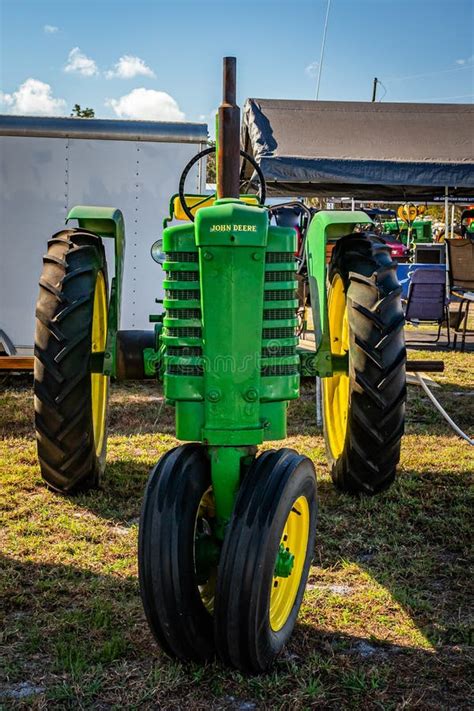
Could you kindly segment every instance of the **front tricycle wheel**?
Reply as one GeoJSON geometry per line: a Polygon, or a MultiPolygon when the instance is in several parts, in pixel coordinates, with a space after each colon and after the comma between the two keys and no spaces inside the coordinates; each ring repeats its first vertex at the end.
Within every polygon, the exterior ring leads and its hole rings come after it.
{"type": "Polygon", "coordinates": [[[204,662],[214,655],[213,624],[214,592],[219,548],[213,537],[215,513],[211,485],[210,466],[204,446],[196,444],[187,444],[168,451],[158,462],[151,472],[146,489],[140,518],[138,559],[140,590],[145,613],[154,637],[165,652],[184,661],[204,662]]]}
{"type": "Polygon", "coordinates": [[[241,485],[231,520],[227,528],[219,563],[214,614],[216,648],[223,661],[244,671],[260,672],[268,669],[289,639],[294,627],[301,603],[313,554],[316,531],[316,480],[314,466],[310,460],[288,448],[277,451],[267,451],[255,459],[241,485]]]}

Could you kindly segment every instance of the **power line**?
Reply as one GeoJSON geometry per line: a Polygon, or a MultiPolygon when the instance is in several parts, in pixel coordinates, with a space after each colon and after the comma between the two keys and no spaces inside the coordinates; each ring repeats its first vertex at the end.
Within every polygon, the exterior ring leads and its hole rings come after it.
{"type": "Polygon", "coordinates": [[[387,93],[387,90],[385,86],[381,80],[379,78],[378,80],[378,84],[380,84],[384,90],[384,94],[380,97],[378,101],[381,102],[383,98],[384,98],[387,93]]]}
{"type": "Polygon", "coordinates": [[[440,70],[424,73],[410,75],[398,77],[389,77],[384,79],[387,83],[397,81],[403,81],[411,79],[420,78],[439,75],[439,74],[448,73],[469,69],[474,70],[474,66],[472,63],[461,66],[449,69],[440,70]]]}
{"type": "Polygon", "coordinates": [[[327,8],[324,28],[323,35],[320,60],[318,70],[317,85],[316,96],[316,100],[318,100],[319,96],[320,85],[322,69],[325,46],[328,22],[331,0],[328,0],[327,4],[327,8]]]}
{"type": "Polygon", "coordinates": [[[467,94],[465,95],[452,96],[444,97],[428,97],[427,99],[423,99],[423,101],[438,101],[449,100],[466,98],[470,98],[474,97],[474,94],[467,94]]]}

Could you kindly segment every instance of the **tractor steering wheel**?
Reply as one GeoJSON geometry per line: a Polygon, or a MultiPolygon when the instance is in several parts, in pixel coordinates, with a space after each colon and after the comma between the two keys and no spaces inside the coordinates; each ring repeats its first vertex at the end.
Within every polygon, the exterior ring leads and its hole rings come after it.
{"type": "MultiPolygon", "coordinates": [[[[183,210],[190,220],[194,223],[195,215],[193,213],[199,206],[211,199],[216,197],[216,193],[203,197],[203,199],[195,204],[191,208],[186,204],[185,187],[185,182],[189,172],[194,165],[200,160],[206,156],[216,152],[216,147],[210,147],[200,152],[191,159],[185,167],[180,177],[178,195],[183,210]]],[[[266,194],[266,186],[264,177],[260,167],[252,156],[240,149],[240,154],[243,158],[245,163],[247,160],[252,166],[257,174],[260,186],[257,195],[257,197],[261,205],[265,204],[266,194]]],[[[251,184],[250,180],[241,182],[240,188],[246,192],[251,184]]]]}

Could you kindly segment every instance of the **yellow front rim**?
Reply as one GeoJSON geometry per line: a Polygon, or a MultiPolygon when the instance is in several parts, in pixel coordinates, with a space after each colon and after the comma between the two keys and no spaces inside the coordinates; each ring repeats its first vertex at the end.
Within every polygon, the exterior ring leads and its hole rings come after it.
{"type": "MultiPolygon", "coordinates": [[[[91,391],[92,411],[93,431],[96,454],[100,455],[102,451],[104,442],[107,400],[107,377],[99,373],[91,373],[91,391]]],[[[105,351],[107,332],[107,297],[105,279],[103,274],[100,270],[97,275],[94,296],[92,330],[92,353],[105,351]]]]}
{"type": "Polygon", "coordinates": [[[288,577],[273,576],[273,584],[270,596],[270,606],[269,610],[270,624],[273,631],[277,632],[284,626],[293,608],[301,582],[307,550],[309,533],[310,517],[309,505],[306,497],[300,496],[293,504],[285,523],[280,543],[285,548],[294,556],[294,563],[291,573],[288,577]]]}
{"type": "MultiPolygon", "coordinates": [[[[337,460],[343,452],[346,438],[349,408],[349,390],[350,381],[347,373],[337,372],[331,378],[322,378],[323,390],[323,399],[324,419],[327,443],[332,457],[337,460]]],[[[343,356],[349,352],[349,329],[347,311],[347,301],[342,279],[337,273],[332,281],[328,298],[328,320],[332,355],[343,356]]]]}
{"type": "MultiPolygon", "coordinates": [[[[195,540],[198,533],[212,535],[212,522],[215,518],[215,505],[212,487],[209,487],[203,496],[200,502],[195,527],[195,540]]],[[[198,585],[199,593],[204,606],[210,614],[213,614],[217,573],[217,569],[213,568],[210,572],[208,579],[202,585],[198,585]]]]}

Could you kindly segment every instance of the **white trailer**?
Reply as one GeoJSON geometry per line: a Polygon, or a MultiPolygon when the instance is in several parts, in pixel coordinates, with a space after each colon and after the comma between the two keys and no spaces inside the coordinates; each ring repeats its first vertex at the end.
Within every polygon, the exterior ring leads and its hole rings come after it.
{"type": "MultiPolygon", "coordinates": [[[[35,309],[43,257],[49,237],[64,227],[68,211],[77,204],[120,208],[124,215],[126,242],[122,296],[121,329],[149,329],[148,314],[157,312],[155,299],[162,297],[161,272],[150,256],[150,246],[160,236],[163,220],[168,214],[170,196],[177,192],[180,173],[190,158],[206,146],[207,124],[117,120],[0,116],[0,354],[31,356],[33,352],[35,309]]],[[[205,193],[205,176],[201,161],[190,174],[186,187],[189,192],[205,193]]],[[[109,275],[114,273],[114,241],[105,239],[109,275]]]]}

